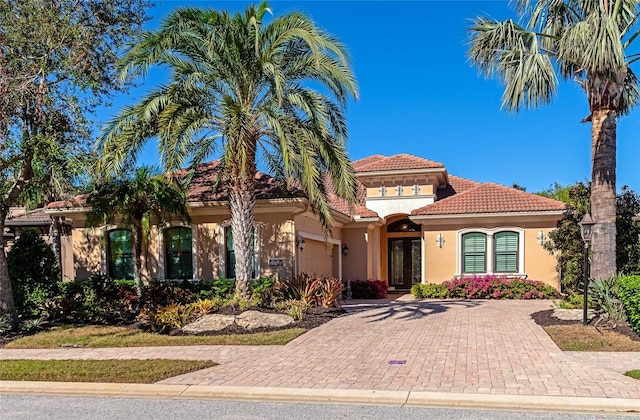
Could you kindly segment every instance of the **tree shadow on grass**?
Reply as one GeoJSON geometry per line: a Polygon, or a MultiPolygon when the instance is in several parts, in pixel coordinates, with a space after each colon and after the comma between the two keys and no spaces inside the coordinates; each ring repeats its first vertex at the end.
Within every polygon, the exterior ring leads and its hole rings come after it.
{"type": "Polygon", "coordinates": [[[421,301],[411,302],[390,302],[386,304],[369,304],[361,305],[347,309],[347,315],[365,311],[371,311],[371,313],[364,316],[370,322],[374,322],[392,319],[402,319],[409,320],[420,319],[427,316],[445,312],[453,307],[457,307],[472,308],[480,305],[481,301],[467,300],[455,300],[450,299],[446,300],[421,301]]]}

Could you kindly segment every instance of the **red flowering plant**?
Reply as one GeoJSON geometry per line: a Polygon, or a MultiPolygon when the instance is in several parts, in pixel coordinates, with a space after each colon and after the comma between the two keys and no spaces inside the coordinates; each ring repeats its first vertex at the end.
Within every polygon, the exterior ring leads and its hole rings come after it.
{"type": "Polygon", "coordinates": [[[449,294],[448,298],[483,299],[538,299],[553,298],[557,296],[557,291],[552,287],[542,282],[518,278],[511,278],[503,276],[486,275],[488,276],[459,277],[442,283],[447,287],[449,294]]]}

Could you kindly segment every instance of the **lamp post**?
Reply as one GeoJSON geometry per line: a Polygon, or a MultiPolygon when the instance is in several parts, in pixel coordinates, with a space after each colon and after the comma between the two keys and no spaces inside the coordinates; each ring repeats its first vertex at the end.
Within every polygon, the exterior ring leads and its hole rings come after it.
{"type": "Polygon", "coordinates": [[[583,280],[584,280],[583,300],[583,326],[587,326],[588,297],[589,273],[589,247],[592,236],[592,228],[596,223],[592,218],[590,214],[587,212],[579,223],[581,235],[584,242],[583,280]]]}

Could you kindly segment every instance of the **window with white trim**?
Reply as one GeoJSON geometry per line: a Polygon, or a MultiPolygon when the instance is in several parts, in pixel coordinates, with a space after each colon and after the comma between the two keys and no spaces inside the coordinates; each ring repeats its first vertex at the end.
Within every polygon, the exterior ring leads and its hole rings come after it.
{"type": "Polygon", "coordinates": [[[165,267],[166,272],[165,277],[169,279],[193,279],[192,237],[192,229],[187,227],[179,226],[164,229],[165,267]]]}
{"type": "Polygon", "coordinates": [[[495,234],[494,237],[494,271],[498,273],[514,273],[518,272],[519,237],[518,233],[510,231],[503,231],[495,234]]]}
{"type": "Polygon", "coordinates": [[[479,232],[472,232],[462,235],[462,269],[463,273],[485,273],[487,270],[486,262],[487,244],[487,235],[479,232]]]}
{"type": "Polygon", "coordinates": [[[458,232],[458,243],[457,274],[515,274],[524,275],[524,229],[517,227],[500,227],[491,229],[483,228],[474,228],[464,229],[458,232]]]}
{"type": "Polygon", "coordinates": [[[134,261],[132,239],[132,234],[130,230],[124,229],[115,229],[107,231],[107,273],[109,277],[116,279],[133,279],[134,261]]]}
{"type": "MultiPolygon", "coordinates": [[[[236,278],[236,263],[235,252],[233,248],[234,245],[232,228],[230,226],[225,228],[225,272],[226,278],[236,278]]],[[[255,226],[251,230],[251,266],[252,268],[251,277],[256,279],[256,267],[255,260],[256,262],[255,239],[255,226]]]]}

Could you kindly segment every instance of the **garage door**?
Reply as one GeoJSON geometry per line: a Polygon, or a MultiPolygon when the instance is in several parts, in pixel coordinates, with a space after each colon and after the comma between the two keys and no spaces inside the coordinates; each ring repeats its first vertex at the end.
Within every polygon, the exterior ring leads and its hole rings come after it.
{"type": "Polygon", "coordinates": [[[299,251],[300,265],[300,271],[312,275],[328,275],[333,276],[333,266],[332,249],[335,248],[331,245],[327,245],[324,241],[318,241],[309,239],[305,239],[305,246],[303,251],[299,251]]]}

